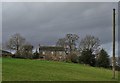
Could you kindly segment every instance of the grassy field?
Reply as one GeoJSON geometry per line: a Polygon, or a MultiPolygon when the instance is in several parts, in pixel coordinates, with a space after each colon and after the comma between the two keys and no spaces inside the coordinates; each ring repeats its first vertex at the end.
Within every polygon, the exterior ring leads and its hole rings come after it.
{"type": "MultiPolygon", "coordinates": [[[[21,59],[4,58],[3,57],[2,70],[2,80],[5,81],[113,81],[115,80],[111,79],[112,75],[112,71],[110,70],[105,69],[101,68],[96,68],[83,65],[79,64],[68,63],[52,61],[38,60],[21,59]]],[[[117,78],[116,79],[117,81],[117,78]]]]}
{"type": "Polygon", "coordinates": [[[2,58],[0,56],[0,81],[2,81],[2,58]]]}

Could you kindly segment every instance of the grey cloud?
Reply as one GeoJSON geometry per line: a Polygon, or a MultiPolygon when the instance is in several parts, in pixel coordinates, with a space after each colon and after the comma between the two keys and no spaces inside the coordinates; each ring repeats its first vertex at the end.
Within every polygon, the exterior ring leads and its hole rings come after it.
{"type": "Polygon", "coordinates": [[[66,33],[74,33],[78,34],[82,39],[86,34],[91,34],[96,36],[100,38],[102,44],[106,44],[112,42],[111,38],[112,34],[112,9],[115,8],[117,9],[117,3],[91,3],[93,2],[87,3],[82,3],[84,2],[76,3],[41,3],[33,3],[27,2],[29,3],[3,3],[2,11],[3,17],[2,21],[3,23],[3,42],[5,42],[10,36],[11,35],[15,33],[19,33],[24,36],[27,40],[31,42],[32,44],[37,45],[40,43],[43,44],[55,44],[58,38],[64,37],[66,33]]]}

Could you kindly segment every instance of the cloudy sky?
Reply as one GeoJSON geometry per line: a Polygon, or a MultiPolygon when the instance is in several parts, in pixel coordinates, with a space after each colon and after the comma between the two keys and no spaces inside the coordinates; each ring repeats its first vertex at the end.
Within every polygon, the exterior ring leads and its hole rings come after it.
{"type": "MultiPolygon", "coordinates": [[[[46,45],[54,45],[57,41],[60,37],[61,38],[65,37],[66,34],[71,33],[79,35],[80,39],[80,40],[86,36],[88,34],[92,35],[99,38],[101,42],[101,46],[105,48],[111,56],[112,50],[112,12],[113,8],[116,8],[117,11],[118,3],[112,2],[108,2],[104,3],[98,2],[74,2],[68,3],[70,2],[56,2],[58,3],[52,2],[15,2],[5,2],[3,3],[2,4],[2,35],[3,37],[2,42],[6,42],[12,34],[19,33],[24,37],[25,37],[27,41],[28,41],[36,47],[39,45],[37,44],[46,45]]],[[[116,32],[118,31],[118,27],[116,27],[116,32]]],[[[116,43],[118,38],[116,36],[116,43]]],[[[117,20],[116,21],[116,26],[117,24],[117,20]]],[[[118,52],[118,50],[115,51],[118,52]]],[[[116,35],[118,34],[117,32],[116,35]]],[[[117,18],[117,14],[116,17],[117,18]]]]}

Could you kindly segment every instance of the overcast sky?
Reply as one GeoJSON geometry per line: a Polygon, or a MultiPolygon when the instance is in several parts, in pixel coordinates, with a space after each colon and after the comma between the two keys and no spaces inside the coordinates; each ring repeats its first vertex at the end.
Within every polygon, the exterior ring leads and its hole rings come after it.
{"type": "MultiPolygon", "coordinates": [[[[71,33],[79,35],[80,39],[80,40],[86,36],[88,34],[92,35],[99,38],[101,42],[102,48],[103,46],[110,55],[111,55],[112,51],[112,12],[113,8],[116,8],[117,10],[118,4],[119,3],[111,2],[104,3],[96,2],[97,3],[89,2],[83,3],[85,2],[75,2],[67,3],[69,2],[63,3],[57,2],[59,3],[49,2],[41,2],[37,3],[33,2],[13,2],[9,2],[5,3],[2,3],[2,35],[3,37],[2,42],[6,42],[12,34],[19,33],[24,37],[25,37],[27,41],[34,45],[36,47],[39,45],[37,44],[46,45],[55,45],[55,44],[59,38],[61,38],[65,37],[66,34],[71,33]]],[[[118,27],[116,27],[116,32],[118,31],[118,27]]],[[[116,36],[116,43],[118,38],[116,36]]],[[[118,47],[116,51],[117,53],[118,51],[118,47]]],[[[116,17],[117,19],[117,14],[116,17]]],[[[116,24],[117,26],[117,21],[116,24]]],[[[116,35],[118,34],[117,32],[116,35]]],[[[117,48],[117,43],[116,46],[117,48]]]]}

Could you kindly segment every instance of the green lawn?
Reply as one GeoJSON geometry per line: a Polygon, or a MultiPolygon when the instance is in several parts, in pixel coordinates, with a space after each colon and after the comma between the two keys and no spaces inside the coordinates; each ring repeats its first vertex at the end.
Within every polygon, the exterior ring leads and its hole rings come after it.
{"type": "MultiPolygon", "coordinates": [[[[2,80],[5,81],[113,81],[115,80],[111,79],[112,77],[112,71],[107,69],[100,68],[96,68],[83,65],[79,64],[68,63],[62,62],[51,61],[39,60],[20,59],[4,58],[1,60],[3,61],[2,66],[2,80]]],[[[117,78],[116,79],[117,81],[117,78]]]]}
{"type": "Polygon", "coordinates": [[[0,56],[0,81],[2,81],[2,58],[0,56]]]}

